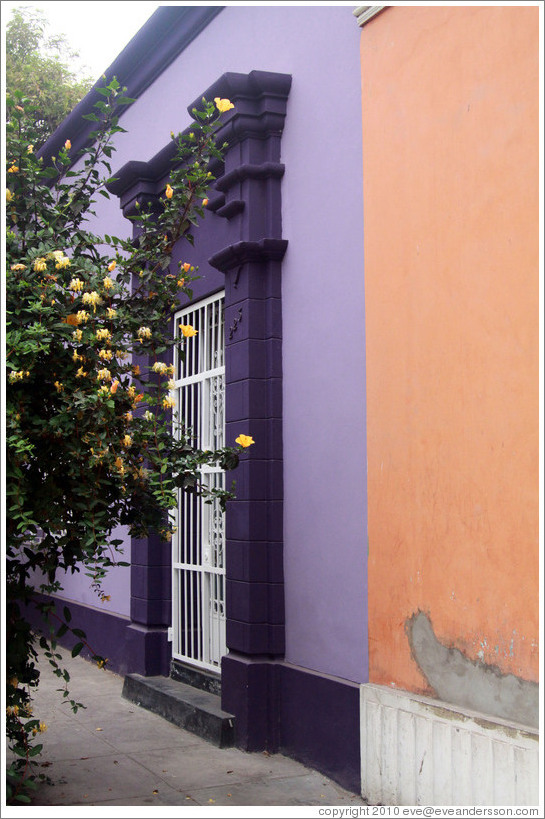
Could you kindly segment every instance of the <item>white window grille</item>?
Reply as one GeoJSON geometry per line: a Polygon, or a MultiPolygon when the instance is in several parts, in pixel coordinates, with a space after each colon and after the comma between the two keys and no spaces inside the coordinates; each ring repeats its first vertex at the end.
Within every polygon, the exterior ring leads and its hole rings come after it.
{"type": "MultiPolygon", "coordinates": [[[[206,503],[199,497],[180,490],[177,510],[176,533],[173,539],[173,657],[205,669],[218,671],[225,651],[225,547],[224,515],[218,502],[206,503]]],[[[175,317],[176,338],[181,339],[180,325],[193,325],[198,334],[183,340],[184,357],[175,352],[174,369],[176,411],[179,423],[190,435],[194,444],[204,449],[216,449],[224,446],[225,428],[224,397],[225,393],[224,334],[224,293],[219,293],[177,313],[175,317]]],[[[202,466],[200,480],[210,488],[224,488],[225,474],[219,467],[202,466]]]]}

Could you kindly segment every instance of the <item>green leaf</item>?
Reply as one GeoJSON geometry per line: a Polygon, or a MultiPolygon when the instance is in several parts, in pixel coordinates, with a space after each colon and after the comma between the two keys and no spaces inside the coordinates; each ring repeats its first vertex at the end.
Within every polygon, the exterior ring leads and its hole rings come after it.
{"type": "Polygon", "coordinates": [[[84,647],[84,644],[81,642],[77,642],[72,649],[71,654],[72,658],[78,656],[84,647]]]}

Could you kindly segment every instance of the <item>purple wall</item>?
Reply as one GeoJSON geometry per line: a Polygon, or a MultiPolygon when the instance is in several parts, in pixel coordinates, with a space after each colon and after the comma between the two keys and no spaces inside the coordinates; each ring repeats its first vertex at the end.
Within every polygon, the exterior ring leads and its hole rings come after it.
{"type": "MultiPolygon", "coordinates": [[[[350,6],[265,7],[245,6],[225,8],[142,95],[120,120],[129,133],[119,136],[113,170],[132,160],[149,160],[168,142],[170,130],[183,130],[190,121],[185,107],[226,71],[247,73],[255,69],[290,74],[293,78],[282,145],[282,161],[287,168],[282,182],[283,236],[290,242],[282,266],[284,435],[284,530],[286,633],[286,661],[358,682],[367,680],[367,539],[365,418],[365,369],[359,30],[350,6]]],[[[117,200],[97,202],[98,219],[110,232],[127,235],[117,200]]],[[[128,590],[120,575],[113,580],[120,613],[128,609],[128,590]]]]}

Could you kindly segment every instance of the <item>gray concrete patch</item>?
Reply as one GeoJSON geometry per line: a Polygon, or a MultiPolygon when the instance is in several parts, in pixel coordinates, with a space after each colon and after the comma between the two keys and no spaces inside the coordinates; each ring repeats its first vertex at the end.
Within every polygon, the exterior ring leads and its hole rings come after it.
{"type": "Polygon", "coordinates": [[[509,721],[533,727],[539,726],[539,685],[510,674],[504,675],[497,667],[470,660],[458,649],[443,645],[436,637],[429,617],[420,610],[406,621],[406,628],[413,658],[440,700],[509,721]]]}

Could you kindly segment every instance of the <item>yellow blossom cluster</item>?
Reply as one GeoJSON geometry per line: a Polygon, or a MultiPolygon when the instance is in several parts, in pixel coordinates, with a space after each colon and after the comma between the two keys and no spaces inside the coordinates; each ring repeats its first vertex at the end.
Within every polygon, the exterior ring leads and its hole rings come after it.
{"type": "Polygon", "coordinates": [[[99,358],[103,360],[111,361],[113,357],[113,353],[111,350],[107,349],[101,349],[98,354],[99,358]]]}
{"type": "Polygon", "coordinates": [[[107,314],[108,318],[112,319],[116,317],[117,313],[117,310],[113,308],[109,307],[107,309],[107,314]]]}
{"type": "Polygon", "coordinates": [[[8,378],[11,383],[21,380],[25,377],[29,377],[31,372],[27,371],[22,370],[18,371],[13,371],[9,374],[8,378]]]}
{"type": "Polygon", "coordinates": [[[91,292],[87,292],[83,294],[82,300],[84,304],[92,305],[93,309],[93,312],[96,312],[96,306],[101,303],[102,299],[100,295],[96,290],[91,292]]]}
{"type": "Polygon", "coordinates": [[[78,324],[83,322],[87,322],[90,317],[90,315],[87,311],[83,310],[81,310],[76,313],[76,320],[78,324]]]}
{"type": "Polygon", "coordinates": [[[107,290],[111,290],[114,286],[114,283],[110,276],[105,276],[102,283],[104,288],[107,290]]]}
{"type": "Polygon", "coordinates": [[[67,289],[77,292],[81,291],[83,289],[84,283],[80,278],[75,277],[71,281],[67,289]]]}
{"type": "Polygon", "coordinates": [[[137,334],[140,338],[142,340],[145,338],[151,338],[152,332],[150,328],[146,326],[142,326],[138,329],[137,334]]]}
{"type": "Polygon", "coordinates": [[[82,331],[79,329],[77,329],[73,331],[73,338],[77,341],[81,341],[82,339],[82,331]]]}
{"type": "Polygon", "coordinates": [[[172,397],[168,396],[168,397],[163,398],[162,405],[164,409],[170,409],[174,408],[175,404],[175,399],[172,397]]]}
{"type": "Polygon", "coordinates": [[[108,341],[111,339],[111,335],[110,331],[106,328],[99,328],[96,332],[96,339],[99,340],[104,340],[108,341]]]}
{"type": "Polygon", "coordinates": [[[155,362],[152,367],[153,371],[162,375],[164,375],[168,373],[169,367],[166,363],[162,362],[155,362]]]}
{"type": "Polygon", "coordinates": [[[39,257],[34,260],[33,266],[34,272],[43,272],[47,270],[47,264],[45,258],[39,257]]]}
{"type": "Polygon", "coordinates": [[[61,250],[57,250],[49,253],[46,258],[49,259],[53,259],[55,262],[55,268],[59,270],[65,268],[70,267],[71,263],[70,259],[61,250]]]}
{"type": "Polygon", "coordinates": [[[180,324],[180,330],[183,336],[187,338],[195,336],[199,332],[190,324],[186,325],[180,324]]]}
{"type": "Polygon", "coordinates": [[[104,369],[99,370],[97,376],[97,380],[110,381],[111,381],[112,378],[110,370],[106,368],[102,368],[104,369]]]}

